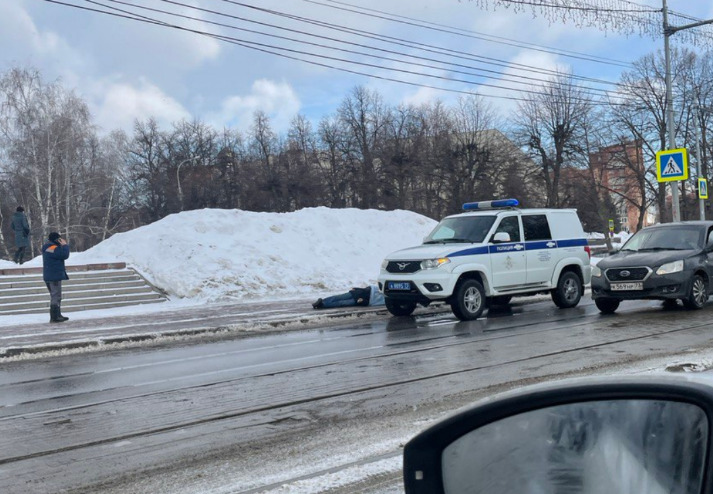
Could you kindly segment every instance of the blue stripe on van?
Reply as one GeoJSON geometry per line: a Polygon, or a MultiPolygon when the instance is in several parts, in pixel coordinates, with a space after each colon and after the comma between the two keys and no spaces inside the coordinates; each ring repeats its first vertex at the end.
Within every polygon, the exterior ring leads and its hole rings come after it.
{"type": "Polygon", "coordinates": [[[449,254],[448,253],[448,257],[464,256],[471,255],[488,254],[488,246],[478,246],[480,247],[471,248],[449,254]]]}
{"type": "Polygon", "coordinates": [[[580,246],[584,246],[588,245],[588,243],[587,239],[570,239],[566,240],[559,240],[557,241],[558,247],[567,247],[580,246]]]}
{"type": "Polygon", "coordinates": [[[525,244],[521,242],[517,243],[507,243],[491,245],[489,247],[489,253],[493,254],[497,253],[510,252],[517,252],[525,250],[525,244]]]}
{"type": "Polygon", "coordinates": [[[584,246],[588,245],[587,239],[567,239],[563,240],[553,240],[509,243],[481,246],[462,250],[446,255],[449,257],[466,256],[470,255],[493,254],[507,252],[516,252],[524,250],[530,251],[535,250],[548,250],[556,248],[561,248],[577,246],[584,246]],[[518,248],[519,245],[523,248],[518,248]]]}
{"type": "Polygon", "coordinates": [[[526,242],[526,250],[544,250],[557,248],[558,244],[555,240],[547,240],[545,241],[538,241],[526,242]]]}

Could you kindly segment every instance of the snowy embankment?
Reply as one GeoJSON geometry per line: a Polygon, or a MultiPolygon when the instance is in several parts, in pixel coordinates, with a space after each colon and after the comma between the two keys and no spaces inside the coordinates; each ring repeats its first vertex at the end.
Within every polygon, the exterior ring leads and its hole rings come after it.
{"type": "MultiPolygon", "coordinates": [[[[174,298],[202,301],[220,301],[287,298],[340,293],[354,286],[365,286],[376,281],[383,258],[390,252],[420,243],[435,225],[435,221],[416,213],[400,210],[387,212],[383,211],[317,207],[304,209],[290,213],[262,213],[237,210],[205,209],[174,214],[156,222],[128,232],[117,234],[85,252],[71,254],[68,265],[110,262],[125,262],[174,298]]],[[[41,266],[41,256],[27,262],[25,266],[41,266]]],[[[0,267],[14,267],[13,262],[1,261],[0,267]]]]}

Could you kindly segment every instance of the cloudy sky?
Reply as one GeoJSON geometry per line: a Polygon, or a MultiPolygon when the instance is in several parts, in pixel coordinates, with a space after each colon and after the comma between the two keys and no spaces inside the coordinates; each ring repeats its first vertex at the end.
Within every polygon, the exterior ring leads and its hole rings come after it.
{"type": "MultiPolygon", "coordinates": [[[[608,90],[628,63],[663,46],[662,39],[578,26],[573,22],[549,22],[545,17],[494,6],[492,0],[58,0],[0,0],[0,72],[16,66],[38,68],[47,81],[59,78],[88,102],[98,125],[106,131],[118,128],[130,130],[135,118],[155,117],[164,127],[177,120],[197,118],[216,126],[247,130],[257,109],[268,113],[276,130],[284,133],[295,114],[302,113],[315,122],[333,112],[353,87],[361,85],[377,90],[389,104],[416,103],[438,99],[449,103],[462,94],[477,91],[505,113],[522,93],[549,76],[547,70],[570,70],[598,91],[608,90]],[[112,17],[88,9],[113,13],[112,17]]],[[[707,1],[669,0],[669,9],[698,18],[713,18],[713,4],[707,1]]],[[[661,9],[660,0],[643,0],[626,4],[633,9],[661,9]]]]}

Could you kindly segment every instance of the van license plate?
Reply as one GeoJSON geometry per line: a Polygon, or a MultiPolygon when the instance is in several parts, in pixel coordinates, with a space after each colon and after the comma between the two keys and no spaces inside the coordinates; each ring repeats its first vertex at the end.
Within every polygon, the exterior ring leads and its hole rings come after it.
{"type": "Polygon", "coordinates": [[[411,289],[411,283],[409,282],[388,282],[386,287],[390,290],[399,291],[410,291],[411,289]]]}
{"type": "Polygon", "coordinates": [[[628,282],[626,283],[611,283],[611,291],[628,291],[643,290],[643,282],[628,282]]]}

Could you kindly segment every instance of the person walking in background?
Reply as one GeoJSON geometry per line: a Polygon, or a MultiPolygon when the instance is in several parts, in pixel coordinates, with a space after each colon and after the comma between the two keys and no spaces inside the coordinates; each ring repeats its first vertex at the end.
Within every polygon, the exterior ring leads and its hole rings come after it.
{"type": "Polygon", "coordinates": [[[51,232],[48,237],[48,242],[44,244],[42,248],[43,264],[43,278],[50,294],[50,323],[63,322],[69,319],[61,314],[62,281],[69,279],[65,267],[65,260],[70,256],[70,251],[69,244],[56,232],[51,232]]]}
{"type": "Polygon", "coordinates": [[[30,230],[27,218],[24,212],[24,208],[18,205],[12,219],[11,226],[15,235],[15,245],[17,249],[14,256],[14,262],[18,264],[22,264],[25,251],[30,245],[29,240],[29,236],[30,230]]]}
{"type": "Polygon", "coordinates": [[[353,306],[373,306],[385,304],[384,297],[375,284],[364,288],[352,288],[349,292],[324,298],[320,298],[312,304],[314,309],[331,308],[353,306]]]}

